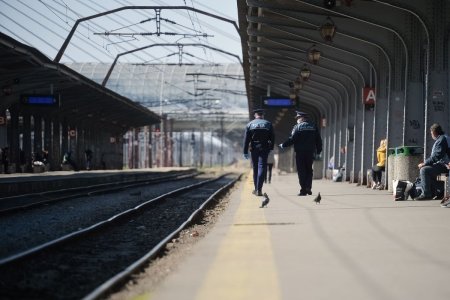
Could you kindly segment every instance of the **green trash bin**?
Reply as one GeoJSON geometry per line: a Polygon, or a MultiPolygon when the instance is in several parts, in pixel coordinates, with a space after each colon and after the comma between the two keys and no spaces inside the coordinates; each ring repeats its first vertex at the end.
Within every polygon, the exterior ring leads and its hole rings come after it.
{"type": "Polygon", "coordinates": [[[394,164],[396,165],[393,179],[408,181],[414,182],[420,173],[417,165],[423,161],[423,147],[413,146],[400,146],[402,147],[397,147],[395,160],[394,164]]]}
{"type": "Polygon", "coordinates": [[[406,156],[417,156],[421,154],[423,154],[423,147],[413,146],[404,146],[400,147],[397,147],[396,150],[397,155],[406,156]]]}

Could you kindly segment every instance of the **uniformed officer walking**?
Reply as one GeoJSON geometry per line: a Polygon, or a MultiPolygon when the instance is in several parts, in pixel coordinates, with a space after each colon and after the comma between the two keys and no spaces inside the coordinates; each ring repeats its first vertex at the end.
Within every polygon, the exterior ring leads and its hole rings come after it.
{"type": "Polygon", "coordinates": [[[264,119],[264,110],[260,109],[257,109],[253,111],[255,119],[249,122],[246,127],[243,151],[245,160],[249,158],[249,149],[251,154],[253,173],[254,189],[253,194],[260,196],[263,196],[262,189],[267,168],[267,160],[269,152],[273,150],[274,146],[274,133],[272,123],[264,119]]]}
{"type": "Polygon", "coordinates": [[[294,149],[296,153],[296,163],[298,176],[301,189],[298,196],[303,196],[312,194],[313,164],[314,156],[320,154],[322,150],[322,140],[319,132],[315,125],[307,120],[307,114],[296,110],[296,115],[297,123],[294,127],[289,138],[283,143],[278,146],[282,149],[294,145],[294,149]]]}

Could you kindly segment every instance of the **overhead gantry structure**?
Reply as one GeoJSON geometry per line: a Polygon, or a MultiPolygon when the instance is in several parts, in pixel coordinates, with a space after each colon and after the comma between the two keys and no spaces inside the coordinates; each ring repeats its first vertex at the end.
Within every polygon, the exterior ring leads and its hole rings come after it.
{"type": "Polygon", "coordinates": [[[449,103],[448,92],[448,31],[450,6],[448,1],[430,1],[410,0],[406,1],[350,0],[337,1],[307,0],[249,0],[238,1],[239,19],[243,50],[243,61],[250,110],[264,105],[261,100],[268,97],[291,98],[294,104],[291,108],[268,108],[267,117],[274,122],[277,138],[286,138],[294,124],[294,109],[307,111],[321,128],[324,142],[324,161],[334,157],[336,165],[346,167],[346,180],[363,183],[367,168],[373,166],[375,149],[381,139],[387,138],[389,147],[408,146],[421,146],[425,148],[424,157],[430,153],[432,142],[429,132],[430,124],[437,122],[448,130],[449,103]]]}

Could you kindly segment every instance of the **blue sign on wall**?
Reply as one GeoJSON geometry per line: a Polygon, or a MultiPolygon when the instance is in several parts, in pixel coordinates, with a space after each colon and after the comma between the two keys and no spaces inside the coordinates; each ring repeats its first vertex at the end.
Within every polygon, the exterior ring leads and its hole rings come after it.
{"type": "Polygon", "coordinates": [[[41,106],[58,106],[59,104],[58,96],[54,95],[22,95],[21,98],[21,103],[23,104],[41,106]]]}
{"type": "Polygon", "coordinates": [[[276,107],[290,108],[294,106],[295,104],[294,100],[293,100],[289,98],[264,98],[263,101],[263,106],[267,107],[271,107],[278,108],[276,107]]]}

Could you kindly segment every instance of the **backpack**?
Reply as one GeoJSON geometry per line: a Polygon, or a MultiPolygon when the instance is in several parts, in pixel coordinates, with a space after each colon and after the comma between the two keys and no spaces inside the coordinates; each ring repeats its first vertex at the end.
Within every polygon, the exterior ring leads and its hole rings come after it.
{"type": "Polygon", "coordinates": [[[413,184],[412,188],[409,193],[409,194],[411,197],[413,199],[419,196],[423,193],[423,189],[420,177],[418,177],[413,184]]]}

